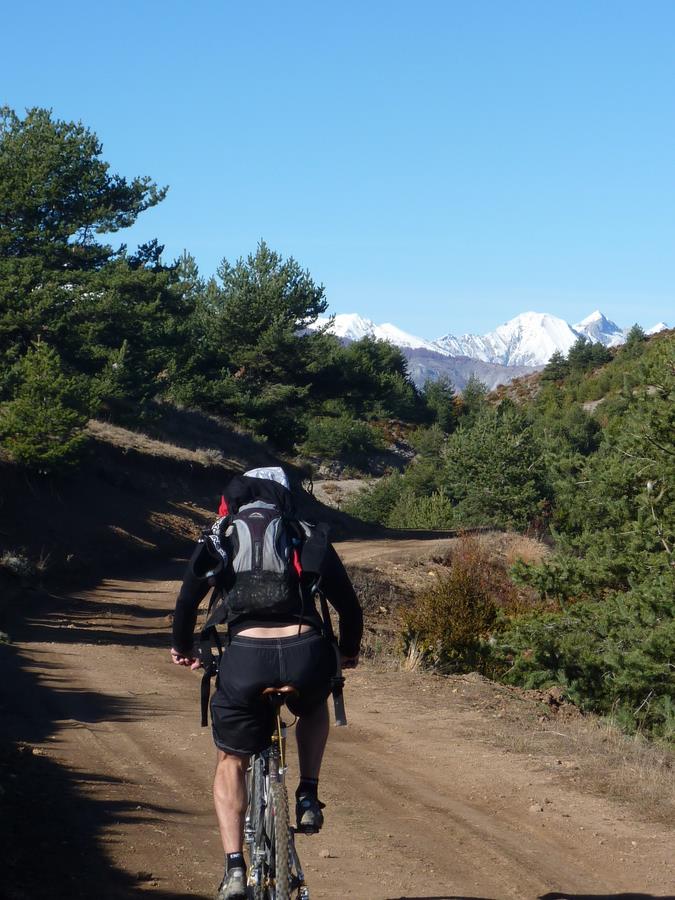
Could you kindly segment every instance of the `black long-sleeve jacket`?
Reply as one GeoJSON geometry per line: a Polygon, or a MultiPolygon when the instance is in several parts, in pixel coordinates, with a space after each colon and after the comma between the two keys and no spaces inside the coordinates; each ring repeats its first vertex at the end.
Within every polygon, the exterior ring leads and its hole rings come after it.
{"type": "MultiPolygon", "coordinates": [[[[323,566],[321,586],[328,600],[339,615],[339,648],[344,655],[352,657],[358,655],[363,628],[363,619],[360,605],[350,580],[338,555],[333,546],[329,545],[323,566]]],[[[187,656],[193,653],[194,631],[199,605],[210,589],[208,581],[203,576],[213,565],[213,557],[209,554],[204,542],[199,542],[196,547],[185,573],[176,604],[173,625],[173,646],[180,653],[187,656]]],[[[313,601],[309,601],[301,617],[287,614],[263,617],[260,613],[246,617],[240,616],[230,622],[230,628],[234,633],[244,627],[275,625],[301,619],[320,630],[322,622],[313,601]]]]}

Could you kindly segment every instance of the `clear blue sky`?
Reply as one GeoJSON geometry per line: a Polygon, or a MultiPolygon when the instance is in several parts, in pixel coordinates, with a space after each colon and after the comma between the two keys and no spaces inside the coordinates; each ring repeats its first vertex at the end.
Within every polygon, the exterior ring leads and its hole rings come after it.
{"type": "Polygon", "coordinates": [[[574,323],[597,307],[619,324],[675,322],[675,6],[671,0],[535,0],[447,0],[443,2],[294,2],[290,0],[183,2],[36,2],[26,1],[3,9],[0,100],[20,111],[32,105],[52,107],[57,117],[81,120],[99,134],[112,170],[128,176],[146,174],[171,187],[166,201],[142,217],[125,239],[131,244],[157,236],[170,260],[186,248],[195,255],[203,275],[213,274],[223,256],[231,260],[252,250],[260,236],[283,255],[292,255],[326,286],[331,312],[355,311],[432,339],[446,332],[485,331],[527,309],[551,312],[574,323]]]}

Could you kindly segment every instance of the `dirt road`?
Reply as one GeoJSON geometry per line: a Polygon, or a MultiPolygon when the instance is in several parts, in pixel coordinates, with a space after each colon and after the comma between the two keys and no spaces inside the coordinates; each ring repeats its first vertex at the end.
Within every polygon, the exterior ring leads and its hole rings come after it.
{"type": "MultiPolygon", "coordinates": [[[[70,898],[212,898],[223,867],[209,796],[214,753],[208,729],[198,727],[199,677],[169,663],[167,635],[179,568],[158,579],[111,581],[59,603],[41,600],[1,664],[3,730],[23,741],[24,753],[5,760],[4,802],[17,812],[13,823],[4,818],[5,871],[11,874],[0,895],[15,900],[70,898]]],[[[675,874],[672,868],[673,832],[661,826],[635,822],[622,807],[578,793],[541,762],[494,748],[488,738],[494,722],[448,682],[423,676],[384,672],[365,666],[349,674],[347,693],[349,728],[333,730],[322,783],[328,821],[321,835],[299,840],[312,898],[374,900],[552,898],[672,897],[675,874]]]]}

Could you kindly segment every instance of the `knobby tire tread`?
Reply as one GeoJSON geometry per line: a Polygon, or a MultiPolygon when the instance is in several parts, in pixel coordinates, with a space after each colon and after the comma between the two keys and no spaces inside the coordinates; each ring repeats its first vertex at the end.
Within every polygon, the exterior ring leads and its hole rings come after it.
{"type": "MultiPolygon", "coordinates": [[[[255,848],[266,843],[267,838],[264,827],[265,816],[264,793],[263,781],[264,777],[261,759],[255,758],[253,764],[248,789],[252,820],[252,825],[256,838],[253,847],[249,848],[253,853],[255,848]]],[[[253,887],[252,894],[253,900],[265,900],[268,896],[266,887],[260,882],[253,887]]],[[[266,877],[267,873],[265,866],[261,874],[266,877]]],[[[253,864],[251,859],[248,864],[253,864]]]]}
{"type": "Polygon", "coordinates": [[[272,812],[272,822],[273,832],[270,836],[273,842],[275,873],[275,887],[274,900],[291,900],[291,886],[292,882],[289,834],[290,826],[288,796],[285,784],[273,781],[270,785],[270,796],[269,800],[272,812]]]}

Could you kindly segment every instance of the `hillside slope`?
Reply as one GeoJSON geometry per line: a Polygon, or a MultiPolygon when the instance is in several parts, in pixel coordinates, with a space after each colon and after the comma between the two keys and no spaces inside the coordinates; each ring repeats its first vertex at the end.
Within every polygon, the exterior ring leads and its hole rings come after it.
{"type": "MultiPolygon", "coordinates": [[[[154,437],[94,420],[87,425],[90,437],[87,455],[77,469],[59,478],[20,475],[13,465],[0,461],[0,552],[21,553],[56,576],[89,579],[111,574],[139,560],[187,555],[201,528],[212,522],[223,487],[232,476],[255,466],[283,465],[289,473],[305,515],[330,522],[338,534],[343,533],[349,518],[319,503],[301,488],[305,473],[247,435],[236,430],[224,421],[194,413],[172,410],[153,429],[154,437]]],[[[363,533],[369,529],[355,521],[348,524],[350,532],[363,533]]]]}

